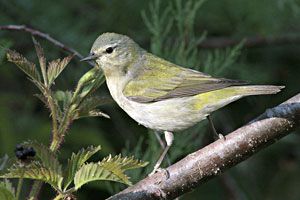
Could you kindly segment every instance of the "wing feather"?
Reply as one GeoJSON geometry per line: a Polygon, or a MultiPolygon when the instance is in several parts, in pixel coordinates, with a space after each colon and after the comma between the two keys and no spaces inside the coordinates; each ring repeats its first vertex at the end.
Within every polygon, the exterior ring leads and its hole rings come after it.
{"type": "Polygon", "coordinates": [[[216,90],[235,85],[245,85],[246,82],[237,80],[233,80],[220,78],[214,78],[209,75],[193,70],[181,67],[152,55],[146,54],[144,59],[143,66],[136,76],[126,84],[124,88],[123,93],[126,97],[134,101],[141,103],[146,103],[155,102],[172,98],[176,98],[192,96],[206,92],[216,90]]]}

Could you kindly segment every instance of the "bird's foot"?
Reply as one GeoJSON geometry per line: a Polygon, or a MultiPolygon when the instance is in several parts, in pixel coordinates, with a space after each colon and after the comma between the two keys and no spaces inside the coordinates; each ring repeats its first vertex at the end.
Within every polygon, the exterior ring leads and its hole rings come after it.
{"type": "Polygon", "coordinates": [[[222,140],[226,140],[226,137],[223,135],[219,133],[220,134],[216,133],[215,136],[215,140],[221,139],[222,140]]]}
{"type": "Polygon", "coordinates": [[[147,176],[151,176],[155,174],[155,173],[159,173],[160,172],[164,173],[164,174],[168,180],[169,176],[170,178],[170,174],[168,170],[163,168],[154,168],[153,171],[147,176]]]}

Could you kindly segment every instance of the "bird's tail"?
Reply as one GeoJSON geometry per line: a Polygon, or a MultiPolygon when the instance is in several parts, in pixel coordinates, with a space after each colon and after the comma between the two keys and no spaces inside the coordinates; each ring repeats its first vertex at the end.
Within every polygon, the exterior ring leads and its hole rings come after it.
{"type": "Polygon", "coordinates": [[[233,86],[225,88],[218,90],[212,91],[195,96],[195,100],[193,105],[196,110],[200,110],[204,109],[206,110],[205,112],[209,113],[218,109],[224,106],[245,96],[258,95],[275,94],[281,91],[284,87],[284,86],[262,85],[245,85],[243,86],[233,86]]]}
{"type": "Polygon", "coordinates": [[[247,86],[234,86],[230,88],[235,88],[236,90],[237,95],[239,95],[239,94],[244,96],[253,95],[260,95],[275,94],[281,91],[285,86],[281,86],[267,85],[251,85],[247,86]]]}

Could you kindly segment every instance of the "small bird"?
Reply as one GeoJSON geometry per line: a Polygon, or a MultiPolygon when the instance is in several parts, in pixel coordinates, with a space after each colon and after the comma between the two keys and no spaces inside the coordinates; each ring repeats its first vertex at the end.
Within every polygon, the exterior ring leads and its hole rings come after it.
{"type": "Polygon", "coordinates": [[[197,71],[179,66],[149,53],[127,36],[115,33],[103,33],[95,41],[88,56],[81,61],[87,61],[94,60],[98,66],[103,70],[110,93],[113,98],[122,109],[131,117],[140,124],[150,129],[163,132],[167,144],[163,152],[154,167],[153,173],[158,169],[174,139],[173,132],[183,130],[188,128],[200,121],[209,117],[210,113],[224,106],[245,96],[255,95],[274,94],[279,92],[284,86],[260,85],[248,85],[243,81],[220,78],[215,78],[207,74],[197,71]]]}

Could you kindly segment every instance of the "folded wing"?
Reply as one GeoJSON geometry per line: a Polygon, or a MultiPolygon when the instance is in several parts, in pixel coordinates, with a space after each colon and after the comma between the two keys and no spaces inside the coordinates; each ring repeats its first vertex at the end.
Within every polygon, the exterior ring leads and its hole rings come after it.
{"type": "Polygon", "coordinates": [[[247,82],[242,81],[219,78],[214,78],[206,74],[200,72],[185,68],[180,67],[167,61],[146,53],[144,61],[143,66],[136,77],[129,81],[124,88],[123,93],[128,99],[141,103],[147,103],[160,101],[172,98],[178,98],[192,96],[206,92],[216,90],[235,85],[245,85],[247,82]]]}

